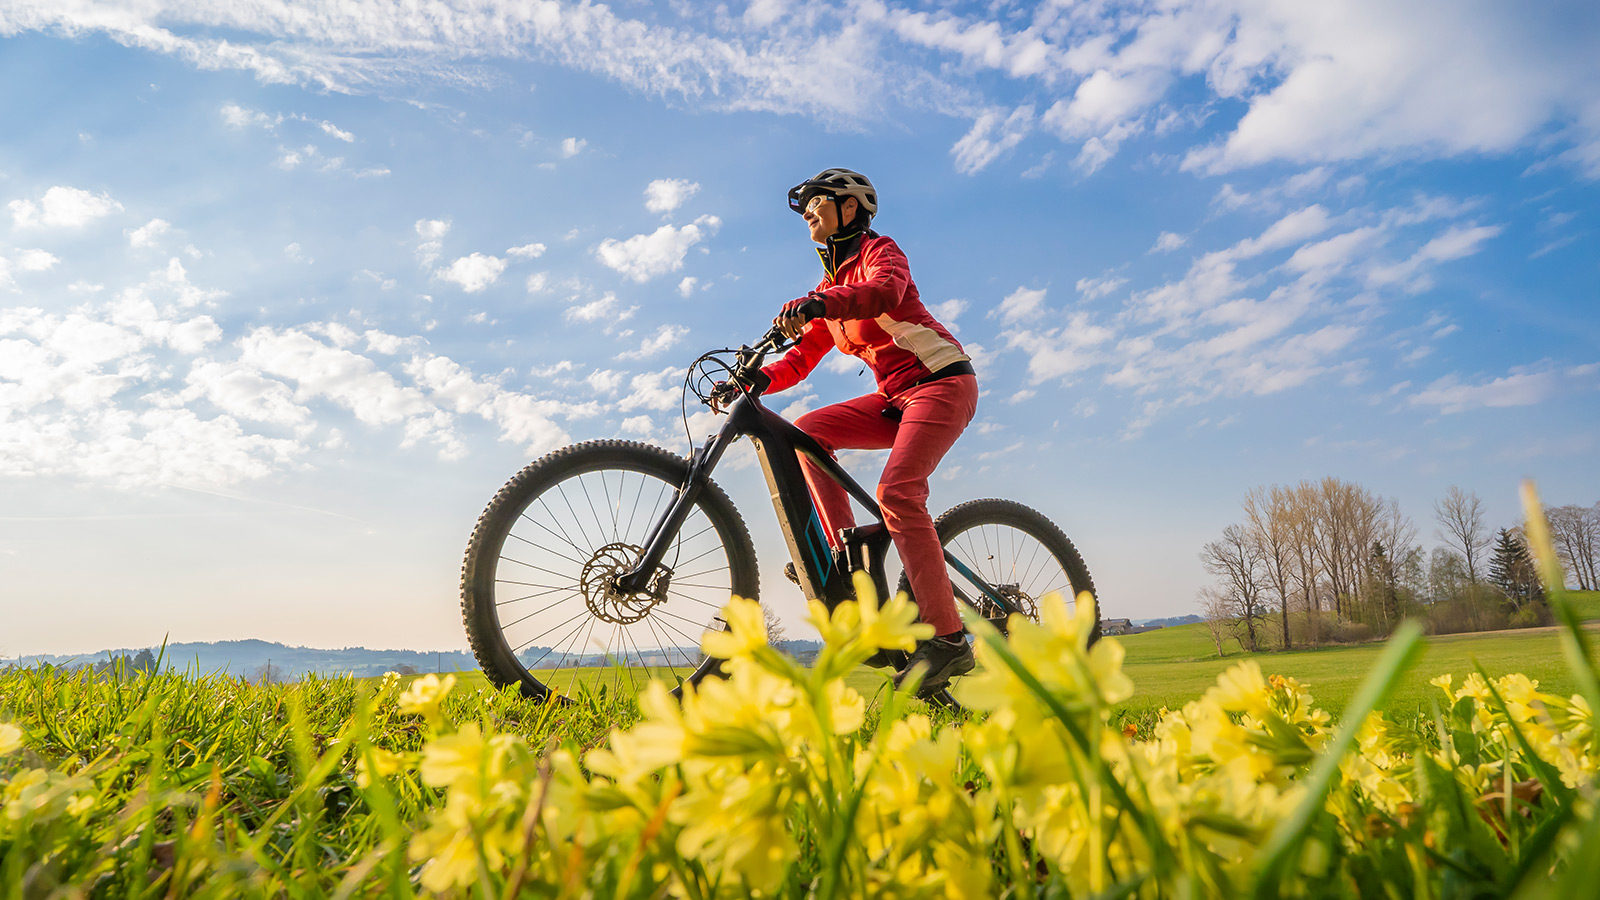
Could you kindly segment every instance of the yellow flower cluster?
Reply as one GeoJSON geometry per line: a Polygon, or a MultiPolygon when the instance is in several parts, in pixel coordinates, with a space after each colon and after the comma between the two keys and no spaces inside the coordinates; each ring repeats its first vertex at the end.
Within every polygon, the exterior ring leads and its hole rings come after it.
{"type": "MultiPolygon", "coordinates": [[[[1308,774],[1335,738],[1331,719],[1295,679],[1264,675],[1254,660],[1231,667],[1202,698],[1162,714],[1152,739],[1140,741],[1109,724],[1112,705],[1132,695],[1120,645],[1110,638],[1089,647],[1094,605],[1044,598],[1039,624],[1013,616],[1007,640],[977,620],[979,671],[956,686],[959,702],[982,715],[940,729],[887,692],[871,730],[866,701],[843,677],[880,647],[908,650],[928,633],[903,595],[880,606],[863,578],[857,603],[812,607],[811,620],[827,641],[814,667],[805,670],[767,645],[760,607],[736,597],[726,610],[727,632],[707,636],[703,650],[725,660],[725,676],[684,688],[681,704],[655,683],[641,697],[642,720],[581,757],[562,749],[538,758],[519,737],[487,734],[474,723],[431,740],[420,755],[420,777],[446,797],[409,848],[427,890],[445,893],[479,883],[507,895],[523,890],[578,896],[763,897],[790,894],[894,898],[996,897],[1007,884],[1050,881],[1074,896],[1117,892],[1234,896],[1261,876],[1265,847],[1308,797],[1308,774]]],[[[1437,744],[1376,715],[1363,723],[1320,805],[1337,839],[1307,838],[1281,888],[1286,895],[1309,891],[1337,860],[1388,833],[1371,823],[1422,821],[1421,758],[1449,773],[1475,801],[1505,771],[1528,772],[1523,741],[1572,788],[1593,785],[1598,758],[1591,709],[1580,699],[1550,697],[1521,675],[1486,682],[1472,675],[1458,691],[1442,680],[1451,718],[1437,744]]],[[[410,689],[400,708],[429,715],[451,687],[448,680],[410,689]]],[[[400,758],[372,757],[363,772],[386,775],[400,758]]]]}

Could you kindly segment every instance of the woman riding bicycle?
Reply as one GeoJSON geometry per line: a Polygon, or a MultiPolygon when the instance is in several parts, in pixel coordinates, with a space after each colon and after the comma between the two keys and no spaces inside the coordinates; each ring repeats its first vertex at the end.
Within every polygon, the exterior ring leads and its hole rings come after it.
{"type": "MultiPolygon", "coordinates": [[[[806,413],[794,423],[832,453],[840,449],[891,449],[875,495],[906,571],[923,621],[933,626],[937,637],[921,644],[895,679],[897,689],[915,668],[924,672],[919,694],[933,694],[973,668],[973,657],[963,633],[938,534],[926,506],[929,476],[974,416],[979,391],[970,357],[921,302],[904,254],[893,240],[870,229],[878,207],[876,192],[867,177],[848,169],[830,168],[789,190],[790,208],[804,217],[822,262],[824,278],[808,295],[785,304],[773,322],[798,343],[781,359],[763,369],[769,395],[804,380],[833,346],[862,360],[875,374],[877,392],[806,413]]],[[[838,550],[839,530],[855,524],[845,489],[807,462],[804,473],[828,538],[838,550]]]]}

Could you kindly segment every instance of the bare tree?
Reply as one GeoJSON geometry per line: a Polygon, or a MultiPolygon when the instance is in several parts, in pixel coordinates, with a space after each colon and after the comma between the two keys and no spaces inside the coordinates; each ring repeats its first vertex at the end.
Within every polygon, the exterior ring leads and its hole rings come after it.
{"type": "Polygon", "coordinates": [[[1275,594],[1281,618],[1282,647],[1287,650],[1292,647],[1289,619],[1294,568],[1296,563],[1294,545],[1295,533],[1290,518],[1292,514],[1292,491],[1275,485],[1270,488],[1256,488],[1247,495],[1244,504],[1247,528],[1261,558],[1263,573],[1270,588],[1275,594]]]}
{"type": "Polygon", "coordinates": [[[1579,590],[1600,590],[1600,503],[1592,507],[1570,505],[1551,508],[1546,511],[1552,538],[1559,560],[1565,570],[1575,581],[1579,590]]]}
{"type": "Polygon", "coordinates": [[[1430,556],[1427,579],[1431,603],[1443,602],[1459,594],[1469,582],[1464,559],[1452,549],[1444,547],[1434,547],[1430,556]]]}
{"type": "Polygon", "coordinates": [[[1435,519],[1441,525],[1435,534],[1459,551],[1464,560],[1470,584],[1476,585],[1481,561],[1489,547],[1490,541],[1487,532],[1482,501],[1476,494],[1451,485],[1444,498],[1434,504],[1435,519]]]}
{"type": "Polygon", "coordinates": [[[1260,650],[1259,638],[1266,611],[1266,596],[1262,588],[1260,550],[1245,527],[1236,524],[1226,527],[1222,539],[1207,543],[1199,556],[1206,570],[1218,578],[1218,587],[1230,609],[1241,645],[1251,653],[1260,650]]]}
{"type": "Polygon", "coordinates": [[[786,631],[782,622],[769,606],[763,605],[762,607],[769,644],[776,646],[786,639],[786,631]]]}
{"type": "Polygon", "coordinates": [[[1215,587],[1203,587],[1199,593],[1203,618],[1214,644],[1219,657],[1224,656],[1223,642],[1228,636],[1233,623],[1232,610],[1226,594],[1215,587]]]}
{"type": "Polygon", "coordinates": [[[1306,611],[1310,643],[1317,643],[1320,639],[1320,600],[1318,588],[1322,575],[1320,559],[1316,551],[1317,533],[1317,488],[1310,481],[1303,481],[1289,492],[1286,510],[1294,551],[1294,564],[1293,575],[1306,611]]]}
{"type": "Polygon", "coordinates": [[[1314,487],[1312,511],[1316,519],[1314,549],[1320,559],[1333,602],[1336,618],[1341,621],[1352,617],[1366,580],[1371,548],[1377,534],[1383,507],[1382,501],[1360,485],[1328,476],[1314,487]]]}
{"type": "Polygon", "coordinates": [[[282,668],[274,665],[269,661],[256,668],[251,677],[250,681],[257,685],[280,684],[283,680],[282,668]]]}

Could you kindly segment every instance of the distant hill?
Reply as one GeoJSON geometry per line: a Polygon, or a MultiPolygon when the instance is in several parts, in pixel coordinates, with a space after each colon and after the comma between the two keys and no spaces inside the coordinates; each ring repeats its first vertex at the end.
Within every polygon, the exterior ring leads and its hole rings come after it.
{"type": "MultiPolygon", "coordinates": [[[[360,647],[329,649],[287,646],[279,643],[257,640],[234,640],[205,643],[174,643],[167,646],[161,667],[204,674],[217,672],[252,677],[269,662],[280,678],[297,678],[312,673],[328,675],[347,674],[369,678],[407,665],[419,672],[476,670],[479,666],[468,651],[377,650],[360,647]]],[[[0,661],[27,666],[45,664],[73,666],[98,664],[117,656],[135,657],[143,648],[159,655],[160,647],[107,650],[92,654],[64,655],[33,655],[0,661]]]]}
{"type": "Polygon", "coordinates": [[[1133,621],[1135,625],[1150,627],[1171,627],[1202,622],[1202,616],[1192,614],[1174,617],[1151,619],[1137,619],[1133,621]]]}
{"type": "MultiPolygon", "coordinates": [[[[161,668],[207,674],[220,672],[254,679],[269,663],[278,679],[295,679],[311,674],[374,677],[409,666],[419,673],[433,672],[474,671],[480,667],[469,651],[376,650],[360,647],[333,649],[308,648],[252,639],[201,643],[174,643],[167,646],[161,668]]],[[[105,650],[90,654],[66,655],[39,654],[0,660],[0,669],[9,663],[27,667],[45,664],[61,666],[99,666],[116,657],[127,657],[130,663],[144,650],[159,655],[160,647],[105,650]]],[[[811,659],[823,646],[817,640],[788,640],[778,642],[777,648],[799,659],[811,659]]],[[[536,667],[557,665],[563,658],[543,647],[529,647],[520,654],[525,664],[536,667]]],[[[596,654],[576,657],[577,664],[589,666],[608,665],[607,660],[596,654]]],[[[673,648],[670,658],[697,657],[696,649],[673,648]]],[[[646,664],[662,665],[656,651],[650,651],[643,660],[646,664]]]]}

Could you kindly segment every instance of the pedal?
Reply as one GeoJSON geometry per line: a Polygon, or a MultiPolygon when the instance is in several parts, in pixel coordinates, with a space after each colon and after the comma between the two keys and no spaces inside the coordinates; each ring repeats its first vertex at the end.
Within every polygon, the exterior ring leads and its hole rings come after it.
{"type": "Polygon", "coordinates": [[[794,562],[785,563],[784,574],[787,579],[798,586],[800,582],[794,562]]]}

